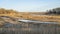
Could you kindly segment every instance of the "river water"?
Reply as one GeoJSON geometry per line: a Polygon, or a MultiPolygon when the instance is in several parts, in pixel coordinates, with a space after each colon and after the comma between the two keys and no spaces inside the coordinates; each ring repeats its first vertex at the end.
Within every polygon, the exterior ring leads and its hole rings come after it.
{"type": "Polygon", "coordinates": [[[0,29],[0,34],[60,34],[60,27],[57,23],[53,22],[44,22],[32,20],[19,20],[18,22],[21,24],[17,24],[5,23],[5,25],[1,28],[0,29]]]}

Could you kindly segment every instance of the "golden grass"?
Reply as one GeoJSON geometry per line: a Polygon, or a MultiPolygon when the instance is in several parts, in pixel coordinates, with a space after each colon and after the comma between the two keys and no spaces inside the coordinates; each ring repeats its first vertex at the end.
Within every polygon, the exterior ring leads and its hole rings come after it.
{"type": "Polygon", "coordinates": [[[60,24],[60,16],[56,16],[46,15],[42,15],[40,14],[45,14],[45,12],[17,12],[13,10],[10,10],[0,9],[0,16],[7,16],[15,18],[17,17],[20,18],[29,19],[33,20],[37,20],[47,22],[45,21],[50,22],[59,22],[60,24]],[[34,15],[33,16],[33,14],[34,14],[34,15]],[[36,14],[36,15],[35,16],[35,14],[36,14]],[[37,15],[38,14],[40,15],[37,15]]]}
{"type": "Polygon", "coordinates": [[[59,22],[60,24],[60,16],[56,15],[57,16],[47,15],[34,15],[36,16],[29,14],[23,14],[25,13],[18,15],[23,17],[20,18],[22,18],[29,19],[42,21],[47,22],[45,21],[50,22],[59,22]]]}
{"type": "Polygon", "coordinates": [[[6,16],[15,17],[27,19],[36,20],[42,21],[53,22],[60,22],[60,16],[56,16],[48,15],[33,15],[30,13],[19,13],[17,14],[13,13],[11,14],[0,14],[0,16],[6,16]]]}

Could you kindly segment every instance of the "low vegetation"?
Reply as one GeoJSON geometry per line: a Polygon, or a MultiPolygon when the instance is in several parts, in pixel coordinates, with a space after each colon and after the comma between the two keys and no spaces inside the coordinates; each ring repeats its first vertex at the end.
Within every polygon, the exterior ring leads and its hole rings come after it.
{"type": "Polygon", "coordinates": [[[10,33],[14,34],[18,34],[16,33],[20,34],[23,33],[23,34],[27,33],[28,34],[36,34],[34,33],[38,34],[37,33],[41,34],[42,32],[42,34],[45,33],[47,34],[48,33],[54,34],[56,30],[57,31],[59,31],[55,33],[60,33],[60,24],[59,25],[53,24],[40,24],[30,23],[26,23],[18,21],[18,19],[21,19],[19,18],[23,19],[22,18],[25,19],[35,20],[47,22],[53,22],[60,23],[60,18],[60,14],[58,14],[52,13],[52,15],[49,11],[47,12],[19,12],[15,10],[10,9],[12,10],[6,10],[8,9],[1,8],[0,11],[0,34],[12,34],[10,33]],[[53,31],[53,32],[52,33],[52,31],[53,31]]]}
{"type": "MultiPolygon", "coordinates": [[[[22,18],[26,19],[37,20],[47,22],[59,22],[60,24],[60,15],[52,15],[55,14],[52,10],[53,14],[52,14],[48,12],[18,12],[15,10],[10,9],[12,10],[8,10],[1,8],[0,11],[0,16],[7,16],[15,18],[22,18]]],[[[58,12],[59,12],[59,11],[58,10],[58,12]]],[[[1,19],[0,18],[0,20],[1,20],[1,19]]]]}

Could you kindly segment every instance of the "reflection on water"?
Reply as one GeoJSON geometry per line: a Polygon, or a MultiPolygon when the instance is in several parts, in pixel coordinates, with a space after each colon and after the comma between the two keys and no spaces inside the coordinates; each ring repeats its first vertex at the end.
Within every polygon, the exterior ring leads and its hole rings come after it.
{"type": "Polygon", "coordinates": [[[60,24],[60,23],[52,22],[45,22],[34,20],[30,20],[22,19],[17,20],[20,22],[31,23],[41,23],[52,24],[60,24]]]}
{"type": "Polygon", "coordinates": [[[56,24],[51,24],[43,23],[39,23],[33,24],[35,23],[31,24],[33,23],[27,23],[19,22],[23,24],[15,24],[7,23],[1,28],[0,29],[0,34],[60,34],[60,26],[56,24]]]}

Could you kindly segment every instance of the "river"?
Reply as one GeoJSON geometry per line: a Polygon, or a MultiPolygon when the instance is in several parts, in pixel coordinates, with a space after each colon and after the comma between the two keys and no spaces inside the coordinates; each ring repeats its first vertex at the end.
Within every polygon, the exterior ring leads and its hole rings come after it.
{"type": "Polygon", "coordinates": [[[5,25],[1,28],[0,29],[0,34],[60,34],[60,26],[58,24],[60,23],[52,22],[43,22],[34,20],[30,20],[20,19],[17,21],[22,24],[17,24],[5,23],[5,25]]]}

